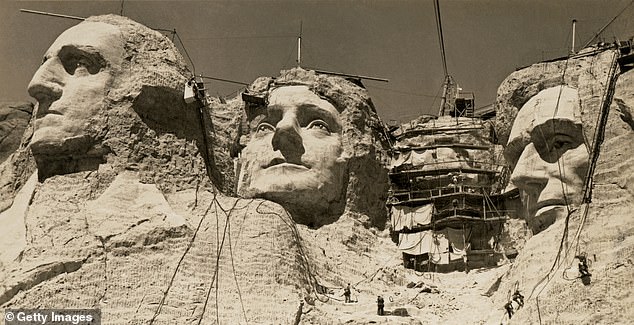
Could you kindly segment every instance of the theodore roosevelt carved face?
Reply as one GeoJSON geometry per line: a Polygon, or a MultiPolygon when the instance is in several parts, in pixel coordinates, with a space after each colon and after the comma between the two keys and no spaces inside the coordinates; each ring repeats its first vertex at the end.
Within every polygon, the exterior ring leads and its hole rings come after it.
{"type": "Polygon", "coordinates": [[[567,214],[567,206],[579,204],[581,200],[584,181],[588,167],[588,149],[584,141],[580,116],[580,101],[577,90],[566,86],[558,86],[543,90],[526,102],[520,110],[513,124],[505,154],[513,169],[510,181],[520,192],[522,201],[527,213],[527,221],[535,233],[542,231],[558,218],[567,214]]]}
{"type": "Polygon", "coordinates": [[[242,152],[243,159],[240,185],[238,191],[247,196],[264,198],[280,203],[293,213],[303,216],[327,213],[329,206],[343,197],[345,188],[345,163],[342,157],[342,122],[337,108],[327,100],[319,96],[304,85],[276,87],[269,92],[267,104],[250,120],[251,131],[251,139],[242,152]]]}

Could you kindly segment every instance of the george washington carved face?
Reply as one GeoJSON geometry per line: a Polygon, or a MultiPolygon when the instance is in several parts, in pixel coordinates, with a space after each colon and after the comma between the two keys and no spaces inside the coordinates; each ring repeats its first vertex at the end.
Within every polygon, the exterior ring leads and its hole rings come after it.
{"type": "Polygon", "coordinates": [[[527,212],[528,222],[536,233],[546,228],[558,218],[567,214],[566,206],[580,204],[584,181],[588,167],[588,149],[585,144],[580,117],[580,101],[577,90],[566,86],[558,86],[543,90],[533,97],[521,108],[514,122],[504,155],[513,167],[510,182],[520,190],[522,202],[527,212]]]}
{"type": "Polygon", "coordinates": [[[45,53],[41,65],[35,73],[28,87],[28,93],[38,101],[33,120],[33,133],[29,145],[35,159],[40,180],[55,175],[66,174],[84,170],[94,170],[107,161],[118,158],[124,164],[137,162],[152,156],[153,148],[142,149],[137,143],[144,141],[140,135],[153,137],[149,132],[143,132],[138,128],[155,127],[163,132],[169,131],[185,137],[201,133],[189,122],[192,115],[182,99],[182,86],[187,78],[186,67],[177,49],[169,39],[160,33],[127,18],[115,15],[92,16],[62,33],[45,53]]]}
{"type": "Polygon", "coordinates": [[[341,158],[343,150],[341,145],[342,125],[338,110],[330,102],[311,91],[307,86],[285,86],[273,89],[268,96],[268,104],[261,108],[251,121],[251,139],[242,152],[242,163],[241,182],[238,191],[246,196],[265,198],[282,204],[290,210],[296,210],[300,215],[325,214],[331,204],[341,198],[345,189],[345,161],[341,158]]]}
{"type": "Polygon", "coordinates": [[[86,132],[90,123],[98,123],[90,119],[105,106],[105,99],[113,78],[113,69],[119,68],[124,56],[123,40],[117,27],[101,22],[84,22],[67,30],[59,36],[44,55],[43,62],[33,77],[28,87],[28,93],[38,101],[34,126],[34,132],[30,146],[35,155],[49,155],[82,154],[92,145],[93,139],[86,132]]]}

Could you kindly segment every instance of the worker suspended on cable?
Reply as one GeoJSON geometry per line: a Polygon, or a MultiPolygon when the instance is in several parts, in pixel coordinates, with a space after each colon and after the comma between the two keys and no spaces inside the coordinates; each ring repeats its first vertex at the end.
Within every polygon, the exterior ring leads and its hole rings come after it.
{"type": "Polygon", "coordinates": [[[514,311],[513,309],[513,306],[511,301],[510,301],[506,303],[504,307],[508,314],[509,320],[512,316],[514,311]]]}
{"type": "Polygon", "coordinates": [[[345,288],[344,287],[344,292],[343,294],[345,298],[345,303],[350,303],[351,301],[350,296],[351,298],[351,292],[350,285],[349,282],[345,288]]]}
{"type": "Polygon", "coordinates": [[[516,302],[518,305],[518,310],[519,308],[519,307],[523,307],[524,303],[524,297],[520,292],[519,290],[516,290],[512,297],[512,300],[516,302]]]}
{"type": "Polygon", "coordinates": [[[384,315],[384,299],[379,295],[377,299],[377,314],[380,316],[384,315]]]}
{"type": "Polygon", "coordinates": [[[587,277],[591,276],[591,274],[588,269],[587,259],[584,253],[581,255],[576,256],[579,260],[578,268],[579,268],[580,277],[587,277]]]}

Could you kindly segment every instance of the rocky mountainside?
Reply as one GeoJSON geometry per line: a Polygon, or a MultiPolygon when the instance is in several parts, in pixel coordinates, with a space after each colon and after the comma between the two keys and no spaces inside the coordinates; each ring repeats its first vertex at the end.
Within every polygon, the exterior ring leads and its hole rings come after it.
{"type": "MultiPolygon", "coordinates": [[[[632,116],[634,109],[634,71],[630,70],[619,74],[609,110],[604,141],[600,146],[600,152],[592,183],[592,202],[576,207],[570,215],[569,220],[560,219],[544,231],[530,238],[507,273],[501,279],[501,284],[493,299],[497,309],[488,319],[488,323],[497,323],[501,320],[507,321],[503,307],[508,301],[513,290],[518,289],[525,295],[525,305],[516,312],[510,322],[516,324],[558,323],[573,324],[625,324],[634,319],[631,306],[634,301],[632,293],[634,277],[634,265],[632,259],[634,248],[634,158],[629,153],[634,144],[632,116]],[[585,254],[588,258],[589,271],[592,275],[588,285],[579,278],[579,259],[574,257],[585,254]]],[[[595,133],[601,110],[601,103],[608,87],[610,67],[615,54],[615,50],[607,50],[591,53],[594,49],[588,49],[589,55],[567,60],[539,63],[513,73],[503,82],[498,91],[498,122],[500,138],[504,140],[508,135],[508,125],[519,107],[540,89],[553,84],[562,83],[578,88],[582,107],[583,127],[589,149],[595,144],[595,133]]]]}
{"type": "Polygon", "coordinates": [[[21,102],[17,103],[0,103],[0,163],[4,162],[19,146],[33,111],[33,104],[25,102],[21,102]]]}
{"type": "MultiPolygon", "coordinates": [[[[384,212],[367,213],[368,209],[383,208],[384,201],[367,202],[353,195],[352,209],[346,209],[339,219],[318,229],[295,223],[283,207],[270,201],[235,197],[234,158],[238,151],[244,102],[238,97],[224,102],[214,98],[201,110],[201,103],[184,104],[182,87],[190,77],[180,54],[166,37],[126,18],[111,15],[91,18],[81,24],[100,22],[121,27],[126,53],[102,108],[88,126],[101,148],[98,164],[77,165],[61,163],[42,177],[43,162],[30,152],[30,126],[17,149],[2,144],[2,150],[14,151],[0,165],[0,318],[6,308],[101,308],[104,324],[358,324],[379,323],[402,324],[495,324],[510,322],[503,307],[516,287],[525,295],[525,304],[511,317],[510,323],[628,323],[634,318],[632,289],[634,278],[634,222],[632,211],[634,199],[633,135],[634,69],[619,75],[609,113],[606,134],[594,174],[592,202],[575,208],[567,223],[563,218],[527,240],[516,259],[501,266],[441,274],[416,272],[402,267],[401,253],[390,239],[388,230],[373,226],[384,212]],[[584,253],[589,257],[590,284],[582,283],[574,256],[584,253]],[[385,297],[387,316],[376,316],[376,296],[385,297]],[[343,303],[343,287],[350,283],[353,303],[343,303]]],[[[495,128],[500,144],[506,144],[517,110],[541,89],[564,83],[579,89],[583,110],[583,128],[591,149],[614,51],[587,51],[584,57],[536,64],[511,74],[499,87],[495,128]]],[[[364,170],[366,162],[380,160],[380,151],[368,134],[355,134],[365,143],[346,142],[346,148],[358,155],[352,161],[352,187],[356,193],[369,192],[376,197],[385,184],[364,187],[355,181],[382,170],[364,170]]],[[[6,116],[18,115],[27,120],[28,105],[19,112],[10,111],[6,116]]],[[[499,148],[486,151],[486,158],[498,155],[499,148]]],[[[9,137],[14,139],[18,128],[10,127],[9,137]]],[[[365,123],[362,115],[353,121],[365,123]]]]}
{"type": "MultiPolygon", "coordinates": [[[[128,51],[120,65],[111,64],[109,97],[97,102],[80,139],[90,139],[91,148],[77,147],[73,139],[62,138],[60,142],[43,142],[36,153],[32,153],[30,137],[25,137],[17,151],[2,163],[3,205],[0,216],[0,305],[7,308],[32,307],[101,308],[105,324],[151,323],[292,323],[301,301],[306,305],[303,313],[313,315],[315,324],[336,318],[337,313],[320,309],[323,303],[336,304],[335,290],[347,281],[361,282],[370,277],[393,283],[393,274],[380,273],[386,238],[381,238],[361,223],[370,219],[355,212],[347,213],[337,222],[317,230],[295,224],[285,210],[272,202],[232,197],[220,192],[231,193],[233,178],[233,148],[238,140],[242,101],[238,98],[223,102],[213,99],[203,110],[199,101],[188,105],[183,100],[183,87],[189,78],[181,56],[166,37],[126,18],[110,15],[90,18],[76,27],[84,33],[94,31],[90,26],[116,26],[126,41],[123,51],[128,51]]],[[[73,104],[57,109],[83,109],[72,105],[94,99],[95,93],[82,94],[79,87],[64,89],[73,104]]],[[[71,79],[80,75],[63,75],[65,69],[57,69],[46,76],[71,79]]],[[[59,103],[42,100],[35,109],[44,110],[59,103]]],[[[57,141],[55,133],[43,133],[35,120],[35,132],[57,141]]],[[[376,284],[369,295],[381,293],[376,284]]],[[[363,168],[360,160],[352,170],[363,168]]],[[[34,95],[46,90],[44,84],[34,95]]],[[[118,40],[115,32],[111,47],[118,40]]]]}
{"type": "Polygon", "coordinates": [[[20,147],[21,143],[24,146],[32,135],[32,124],[30,123],[34,107],[32,103],[22,102],[5,102],[0,105],[0,211],[7,209],[11,204],[17,190],[23,186],[29,176],[35,169],[34,162],[31,155],[24,147],[20,147]]]}

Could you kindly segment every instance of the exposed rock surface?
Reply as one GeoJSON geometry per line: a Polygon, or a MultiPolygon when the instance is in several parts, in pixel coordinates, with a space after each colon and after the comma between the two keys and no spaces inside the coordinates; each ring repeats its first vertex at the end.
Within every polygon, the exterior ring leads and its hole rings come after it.
{"type": "MultiPolygon", "coordinates": [[[[461,273],[423,275],[403,268],[400,253],[384,232],[367,226],[380,220],[384,186],[360,185],[382,170],[375,168],[379,145],[364,133],[354,133],[344,146],[351,154],[349,197],[349,209],[337,220],[316,230],[296,223],[280,205],[267,201],[232,198],[220,193],[216,188],[232,189],[232,159],[240,131],[241,99],[234,99],[225,104],[212,100],[200,119],[199,105],[184,105],[181,91],[188,76],[181,58],[169,40],[123,18],[130,34],[125,40],[131,54],[123,64],[133,74],[117,79],[106,109],[95,116],[107,123],[88,126],[106,148],[97,164],[72,170],[56,169],[39,180],[26,136],[17,150],[0,165],[0,318],[6,308],[101,308],[105,324],[149,323],[153,318],[157,324],[188,324],[293,323],[302,300],[301,324],[370,324],[501,323],[508,292],[518,283],[526,302],[511,320],[515,324],[536,323],[540,318],[547,323],[625,323],[634,317],[632,310],[634,231],[631,215],[634,199],[634,159],[629,152],[633,146],[634,70],[620,75],[594,180],[593,202],[570,215],[568,251],[539,297],[539,312],[531,289],[550,270],[566,224],[561,220],[529,239],[512,265],[461,273]],[[590,259],[591,284],[585,287],[579,279],[565,280],[577,276],[575,254],[586,252],[590,259]],[[152,72],[146,74],[143,58],[134,56],[146,49],[160,54],[149,62],[152,72]],[[376,316],[376,295],[385,296],[387,316],[376,316]],[[350,282],[355,303],[342,304],[342,288],[350,282]],[[371,192],[372,201],[357,193],[371,192]],[[583,224],[578,239],[576,229],[583,224]]],[[[540,89],[556,84],[565,62],[542,63],[515,73],[500,87],[498,135],[504,144],[517,109],[540,89]]],[[[567,81],[578,89],[587,106],[583,117],[585,136],[591,141],[605,84],[609,52],[568,61],[567,81]]],[[[508,233],[525,236],[517,224],[508,233]]],[[[109,16],[90,20],[113,21],[121,18],[109,16]]]]}
{"type": "MultiPolygon", "coordinates": [[[[359,220],[366,222],[372,218],[357,211],[349,213],[333,224],[318,230],[296,225],[285,210],[273,202],[232,198],[219,193],[216,188],[226,188],[232,177],[231,149],[237,136],[242,103],[234,100],[225,104],[212,100],[201,121],[199,106],[183,104],[182,90],[187,77],[181,57],[165,37],[129,20],[115,16],[90,17],[86,23],[98,21],[122,27],[130,54],[125,59],[104,107],[93,116],[86,132],[103,148],[95,164],[76,163],[73,154],[50,145],[34,159],[26,137],[18,150],[2,165],[3,193],[9,193],[6,205],[0,215],[0,248],[0,305],[7,308],[32,307],[101,308],[105,324],[146,323],[153,319],[162,324],[205,323],[293,323],[300,300],[305,303],[304,320],[316,324],[332,322],[339,316],[328,306],[337,305],[334,290],[349,281],[370,282],[368,286],[359,285],[371,296],[381,293],[384,287],[377,279],[392,284],[402,277],[396,268],[382,269],[385,254],[394,256],[396,251],[384,249],[386,238],[366,228],[359,220]],[[53,162],[55,166],[38,175],[36,170],[50,167],[43,162],[53,162]],[[154,66],[145,72],[140,66],[154,66]]],[[[361,208],[379,206],[383,203],[357,201],[361,208]]],[[[370,173],[360,163],[350,169],[370,173]]],[[[356,151],[371,150],[361,145],[356,151]]]]}
{"type": "MultiPolygon", "coordinates": [[[[599,107],[603,96],[608,77],[609,68],[616,51],[603,51],[593,55],[580,56],[584,53],[590,53],[596,48],[587,48],[579,53],[580,57],[552,62],[541,62],[515,72],[508,76],[499,87],[496,102],[496,133],[498,137],[498,143],[505,145],[508,141],[510,130],[518,110],[532,97],[544,89],[564,84],[578,90],[582,107],[599,107]]],[[[591,113],[586,111],[582,117],[584,130],[590,140],[594,132],[598,111],[591,113]]]]}
{"type": "Polygon", "coordinates": [[[33,111],[33,104],[29,103],[7,103],[0,104],[0,212],[4,211],[10,206],[17,191],[23,185],[34,170],[34,163],[29,151],[24,148],[20,148],[20,144],[24,138],[30,138],[32,134],[32,124],[29,124],[33,111]]]}
{"type": "Polygon", "coordinates": [[[24,102],[16,103],[0,103],[0,164],[6,160],[14,151],[18,149],[20,142],[30,120],[33,110],[33,104],[24,102]]]}
{"type": "MultiPolygon", "coordinates": [[[[508,322],[503,306],[509,301],[509,295],[517,288],[525,295],[525,306],[516,311],[510,322],[515,324],[558,323],[574,324],[625,323],[634,318],[631,307],[633,300],[634,265],[631,259],[634,248],[634,220],[632,216],[634,197],[631,187],[634,173],[634,161],[630,152],[634,142],[634,131],[629,121],[634,103],[634,71],[630,70],[620,75],[617,81],[613,100],[610,106],[605,135],[594,175],[592,203],[583,204],[573,211],[568,225],[565,218],[558,220],[546,230],[530,238],[508,272],[502,279],[499,289],[493,298],[498,309],[490,315],[488,323],[508,322]],[[584,254],[589,258],[590,283],[585,285],[580,277],[579,259],[574,256],[584,254]]],[[[581,99],[583,125],[588,147],[592,147],[602,99],[606,91],[609,68],[614,52],[606,51],[594,55],[572,60],[537,64],[514,73],[503,82],[498,91],[500,126],[508,122],[514,110],[536,91],[547,84],[561,83],[562,72],[566,65],[565,84],[578,88],[581,99]]],[[[499,132],[502,138],[509,133],[503,126],[499,132]]]]}
{"type": "MultiPolygon", "coordinates": [[[[130,52],[123,62],[103,110],[97,112],[85,130],[104,149],[97,164],[74,164],[75,156],[54,146],[38,153],[38,169],[51,167],[45,161],[57,165],[38,176],[26,137],[17,152],[2,165],[3,193],[10,193],[7,208],[1,213],[0,305],[16,307],[54,307],[101,308],[107,323],[147,322],[154,318],[161,323],[185,323],[202,319],[210,323],[217,318],[222,323],[240,323],[243,318],[242,307],[251,321],[284,323],[293,318],[299,298],[314,296],[315,281],[307,277],[297,233],[283,210],[273,203],[241,200],[220,195],[210,180],[222,186],[224,179],[214,163],[211,145],[222,145],[231,141],[213,139],[216,134],[232,134],[233,130],[214,131],[208,109],[204,111],[202,124],[198,105],[185,105],[182,92],[187,76],[182,59],[171,42],[157,32],[118,16],[100,16],[87,19],[85,23],[103,22],[121,27],[130,52]]],[[[231,117],[223,120],[222,111],[215,111],[213,125],[219,128],[234,123],[231,117]]],[[[73,89],[66,88],[66,95],[73,95],[73,89]]]]}

